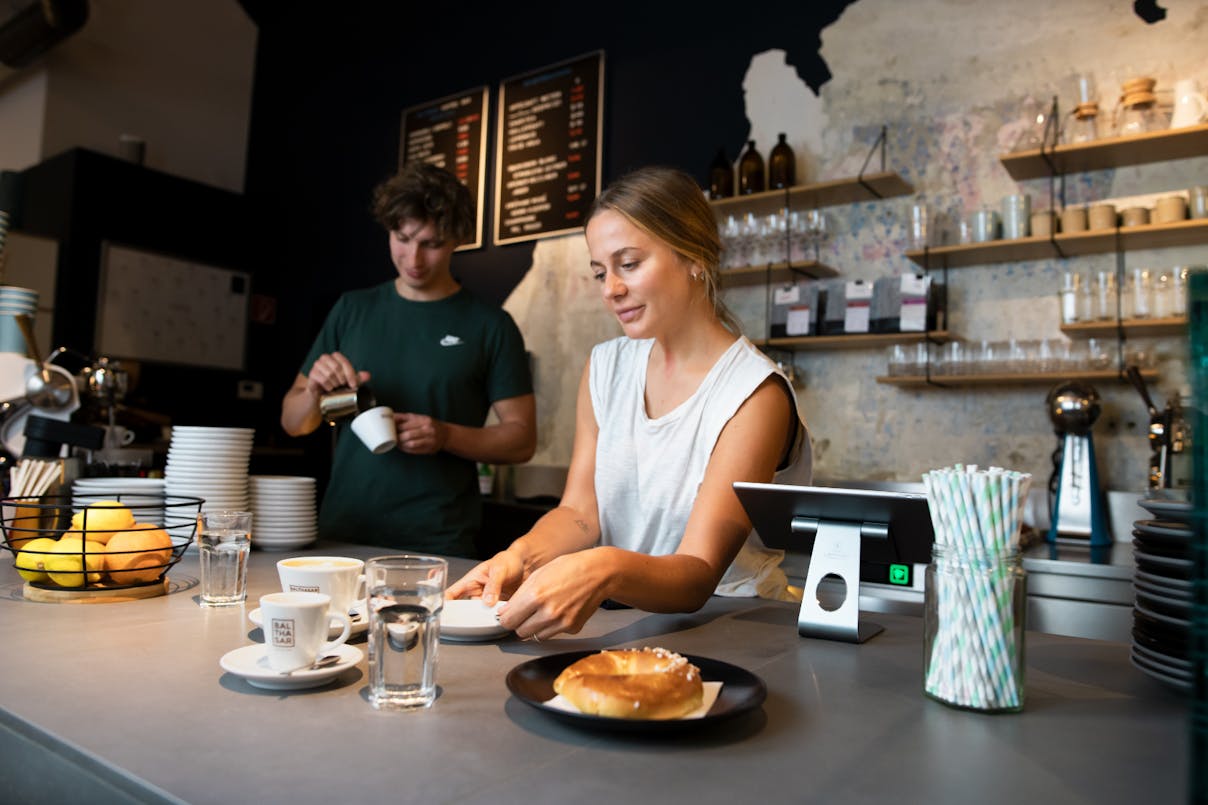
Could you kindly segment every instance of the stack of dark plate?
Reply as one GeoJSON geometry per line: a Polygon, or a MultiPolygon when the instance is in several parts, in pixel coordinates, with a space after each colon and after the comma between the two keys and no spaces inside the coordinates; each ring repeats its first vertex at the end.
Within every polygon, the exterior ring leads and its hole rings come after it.
{"type": "Polygon", "coordinates": [[[1134,578],[1135,600],[1133,638],[1131,661],[1139,670],[1179,690],[1191,691],[1194,668],[1189,656],[1193,599],[1191,541],[1194,533],[1191,524],[1192,504],[1183,500],[1152,496],[1137,501],[1155,518],[1134,522],[1133,540],[1136,569],[1134,578]]]}

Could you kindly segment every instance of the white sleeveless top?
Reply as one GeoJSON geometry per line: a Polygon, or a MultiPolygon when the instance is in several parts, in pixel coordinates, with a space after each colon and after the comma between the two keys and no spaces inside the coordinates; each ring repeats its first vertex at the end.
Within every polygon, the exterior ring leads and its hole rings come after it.
{"type": "MultiPolygon", "coordinates": [[[[653,341],[621,337],[593,347],[588,386],[599,433],[596,450],[595,484],[602,543],[650,555],[671,555],[678,548],[708,462],[722,429],[743,403],[769,375],[779,375],[792,396],[791,386],[777,367],[746,338],[740,336],[716,362],[692,396],[664,416],[652,420],[645,412],[645,376],[653,341]]],[[[784,552],[766,549],[753,531],[715,591],[721,595],[784,598],[787,580],[779,567],[784,552]]],[[[812,474],[812,452],[806,428],[798,416],[797,437],[784,467],[776,474],[775,482],[808,485],[812,474]]]]}

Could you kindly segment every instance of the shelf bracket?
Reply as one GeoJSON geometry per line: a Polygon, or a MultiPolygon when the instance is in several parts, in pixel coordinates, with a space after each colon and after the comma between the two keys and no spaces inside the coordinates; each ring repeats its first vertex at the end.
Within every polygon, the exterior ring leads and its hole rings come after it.
{"type": "Polygon", "coordinates": [[[882,125],[880,133],[870,149],[862,166],[857,176],[857,182],[867,190],[873,198],[882,200],[883,196],[874,187],[864,181],[864,175],[869,163],[879,147],[880,157],[880,171],[885,173],[886,159],[887,125],[882,125]]]}

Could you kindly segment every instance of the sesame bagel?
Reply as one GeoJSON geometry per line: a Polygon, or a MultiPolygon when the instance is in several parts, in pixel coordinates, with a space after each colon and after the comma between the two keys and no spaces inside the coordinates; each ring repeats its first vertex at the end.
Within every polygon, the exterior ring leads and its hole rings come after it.
{"type": "Polygon", "coordinates": [[[554,690],[583,713],[623,719],[672,719],[681,717],[702,705],[703,688],[700,671],[683,656],[660,648],[608,650],[582,658],[564,669],[554,682],[554,690]]]}

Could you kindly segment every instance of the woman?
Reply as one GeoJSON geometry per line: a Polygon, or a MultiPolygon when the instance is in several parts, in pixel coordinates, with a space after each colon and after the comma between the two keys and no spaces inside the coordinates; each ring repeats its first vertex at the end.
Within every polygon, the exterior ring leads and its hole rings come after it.
{"type": "Polygon", "coordinates": [[[809,442],[788,381],[747,339],[717,296],[720,243],[713,213],[693,179],[682,171],[647,167],[621,178],[596,199],[585,228],[591,268],[607,306],[619,320],[625,336],[595,346],[582,376],[576,405],[576,432],[566,488],[559,506],[540,518],[531,531],[449,587],[449,598],[481,596],[488,605],[507,598],[499,622],[524,638],[545,639],[561,632],[576,633],[607,598],[651,612],[694,611],[712,594],[784,596],[786,581],[778,566],[782,554],[766,550],[751,533],[751,523],[731,487],[734,481],[770,482],[774,479],[807,484],[811,465],[809,442]]]}

